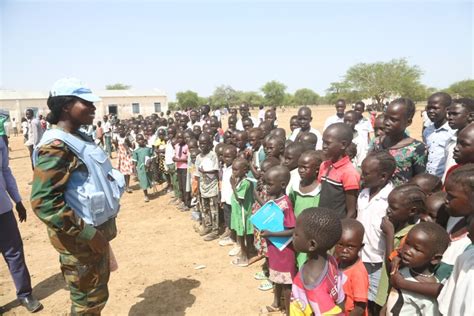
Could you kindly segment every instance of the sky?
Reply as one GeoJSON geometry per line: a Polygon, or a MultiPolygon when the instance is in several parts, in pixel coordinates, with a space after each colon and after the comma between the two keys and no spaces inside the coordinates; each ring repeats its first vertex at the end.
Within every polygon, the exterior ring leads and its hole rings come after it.
{"type": "Polygon", "coordinates": [[[218,85],[229,85],[238,90],[257,91],[268,81],[276,80],[285,84],[291,93],[300,88],[309,88],[323,95],[331,82],[340,81],[349,67],[361,62],[368,63],[406,57],[411,65],[417,65],[423,70],[422,83],[437,88],[444,88],[457,81],[474,77],[474,6],[473,1],[322,1],[143,1],[108,1],[0,0],[0,88],[24,91],[48,91],[56,79],[68,76],[80,78],[93,89],[104,89],[105,85],[118,82],[130,85],[137,90],[161,89],[167,92],[170,100],[174,100],[176,92],[190,90],[198,92],[202,96],[209,96],[218,85]]]}

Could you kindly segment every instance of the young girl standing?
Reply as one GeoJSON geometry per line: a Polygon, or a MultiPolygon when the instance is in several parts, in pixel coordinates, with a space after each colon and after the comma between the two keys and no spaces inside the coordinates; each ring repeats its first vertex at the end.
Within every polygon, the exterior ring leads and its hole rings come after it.
{"type": "Polygon", "coordinates": [[[244,267],[248,265],[248,261],[253,243],[253,226],[250,220],[251,211],[253,202],[253,183],[245,177],[249,169],[249,165],[248,161],[242,158],[236,158],[232,165],[232,175],[230,180],[233,192],[231,200],[231,229],[235,231],[237,236],[237,241],[241,247],[240,256],[233,260],[231,264],[244,267]]]}
{"type": "Polygon", "coordinates": [[[134,150],[133,155],[133,161],[136,167],[140,187],[144,193],[144,201],[149,203],[149,198],[147,190],[152,186],[151,181],[147,166],[146,166],[149,159],[151,159],[153,155],[153,151],[151,147],[146,147],[146,141],[143,135],[139,134],[136,138],[139,147],[134,150]]]}
{"type": "Polygon", "coordinates": [[[390,103],[384,116],[384,130],[385,135],[380,137],[375,138],[374,143],[373,150],[388,150],[391,155],[395,158],[396,164],[396,169],[391,180],[397,185],[407,182],[416,175],[425,172],[427,159],[427,151],[425,145],[421,142],[408,136],[406,132],[406,128],[411,125],[415,111],[416,111],[414,103],[410,99],[404,98],[399,98],[390,103]]]}
{"type": "Polygon", "coordinates": [[[115,145],[118,149],[118,170],[124,175],[126,186],[126,191],[131,194],[132,190],[130,188],[130,176],[134,174],[134,168],[132,158],[132,143],[126,133],[125,128],[122,124],[118,128],[118,136],[115,140],[115,145]]]}
{"type": "Polygon", "coordinates": [[[266,189],[269,196],[282,210],[284,217],[283,224],[285,229],[283,231],[273,232],[265,230],[261,232],[261,236],[267,238],[267,252],[269,264],[269,271],[270,273],[269,280],[275,284],[274,293],[274,300],[272,304],[266,307],[266,312],[272,312],[280,310],[284,307],[285,311],[289,316],[289,309],[291,293],[292,280],[296,274],[295,258],[295,254],[292,244],[287,245],[283,250],[279,250],[267,237],[290,237],[292,236],[296,221],[291,201],[285,193],[286,188],[290,180],[290,173],[287,167],[281,166],[276,166],[269,169],[264,175],[264,180],[266,189]],[[284,306],[281,306],[280,299],[283,295],[285,301],[284,306]]]}

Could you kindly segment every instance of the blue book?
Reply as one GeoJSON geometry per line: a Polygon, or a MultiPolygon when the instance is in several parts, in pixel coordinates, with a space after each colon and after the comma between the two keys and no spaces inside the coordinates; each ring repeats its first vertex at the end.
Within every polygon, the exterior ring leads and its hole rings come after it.
{"type": "MultiPolygon", "coordinates": [[[[265,204],[254,214],[250,218],[252,223],[259,231],[266,230],[273,232],[277,232],[285,230],[284,223],[284,214],[281,208],[273,201],[269,201],[265,204]]],[[[268,239],[281,251],[292,241],[292,237],[269,237],[268,239]]]]}

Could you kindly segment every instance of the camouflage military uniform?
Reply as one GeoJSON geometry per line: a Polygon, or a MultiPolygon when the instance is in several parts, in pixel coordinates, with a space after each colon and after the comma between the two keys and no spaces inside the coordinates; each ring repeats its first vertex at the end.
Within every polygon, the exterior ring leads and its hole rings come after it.
{"type": "Polygon", "coordinates": [[[72,303],[71,310],[72,314],[89,315],[100,314],[108,299],[108,289],[107,285],[110,273],[109,266],[109,255],[107,250],[105,254],[93,253],[88,244],[98,229],[109,241],[115,237],[116,233],[115,219],[111,219],[98,227],[94,227],[86,223],[74,213],[72,209],[65,203],[64,196],[65,189],[72,172],[86,167],[62,141],[57,140],[41,147],[34,171],[31,198],[31,204],[35,213],[47,226],[48,235],[53,246],[59,253],[62,273],[69,288],[72,303]]]}

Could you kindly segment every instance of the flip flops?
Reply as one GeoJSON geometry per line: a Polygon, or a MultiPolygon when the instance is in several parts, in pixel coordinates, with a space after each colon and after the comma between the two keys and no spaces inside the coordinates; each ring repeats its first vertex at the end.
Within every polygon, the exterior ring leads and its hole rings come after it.
{"type": "Polygon", "coordinates": [[[267,278],[267,277],[263,271],[258,271],[260,272],[256,272],[254,276],[254,279],[259,280],[266,280],[267,278]]]}
{"type": "Polygon", "coordinates": [[[248,265],[248,261],[243,261],[239,258],[238,257],[234,259],[231,261],[231,265],[232,264],[239,267],[247,267],[248,265]]]}
{"type": "Polygon", "coordinates": [[[271,281],[267,280],[263,280],[259,286],[258,289],[262,291],[267,291],[273,289],[273,283],[271,281]]]}

